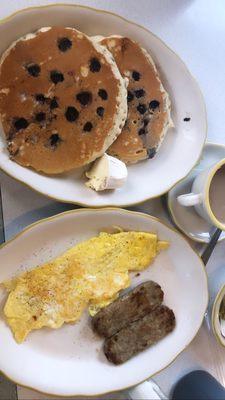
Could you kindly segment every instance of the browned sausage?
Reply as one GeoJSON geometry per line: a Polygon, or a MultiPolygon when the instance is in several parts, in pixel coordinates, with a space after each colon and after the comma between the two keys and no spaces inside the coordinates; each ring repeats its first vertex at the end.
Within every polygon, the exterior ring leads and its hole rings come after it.
{"type": "Polygon", "coordinates": [[[156,308],[150,313],[138,320],[131,323],[106,340],[104,346],[104,352],[108,360],[115,364],[121,364],[128,360],[133,356],[157,342],[163,338],[175,328],[175,317],[173,311],[167,307],[161,305],[156,308]]]}
{"type": "Polygon", "coordinates": [[[152,281],[148,281],[139,285],[124,295],[120,297],[112,303],[101,310],[93,317],[92,324],[95,331],[100,335],[106,337],[110,337],[128,324],[142,317],[153,310],[156,307],[162,303],[163,299],[163,292],[158,284],[152,281]]]}

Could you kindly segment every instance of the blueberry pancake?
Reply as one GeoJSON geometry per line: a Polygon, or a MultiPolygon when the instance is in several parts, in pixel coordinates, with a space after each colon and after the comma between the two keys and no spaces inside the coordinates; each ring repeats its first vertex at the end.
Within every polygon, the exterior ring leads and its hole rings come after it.
{"type": "Polygon", "coordinates": [[[99,36],[92,39],[107,47],[113,55],[122,76],[129,78],[128,93],[128,117],[121,134],[115,142],[109,147],[108,153],[119,158],[127,163],[135,163],[141,160],[154,157],[169,127],[173,126],[170,115],[170,102],[169,97],[162,84],[160,78],[153,61],[149,54],[137,43],[126,37],[114,36],[104,38],[99,36]]]}
{"type": "Polygon", "coordinates": [[[48,174],[62,173],[89,163],[104,153],[120,133],[127,116],[127,93],[124,79],[122,78],[110,52],[104,47],[92,42],[86,35],[72,28],[55,27],[41,29],[34,34],[29,34],[18,40],[3,54],[0,70],[0,115],[11,159],[24,166],[30,167],[48,174]]]}

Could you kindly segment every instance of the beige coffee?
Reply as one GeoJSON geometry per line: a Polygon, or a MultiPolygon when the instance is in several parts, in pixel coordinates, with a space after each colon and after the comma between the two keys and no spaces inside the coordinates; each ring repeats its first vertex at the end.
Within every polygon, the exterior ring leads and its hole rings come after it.
{"type": "Polygon", "coordinates": [[[211,181],[209,193],[209,201],[211,209],[213,213],[217,220],[221,222],[223,224],[225,224],[225,165],[223,165],[215,174],[211,181]]]}

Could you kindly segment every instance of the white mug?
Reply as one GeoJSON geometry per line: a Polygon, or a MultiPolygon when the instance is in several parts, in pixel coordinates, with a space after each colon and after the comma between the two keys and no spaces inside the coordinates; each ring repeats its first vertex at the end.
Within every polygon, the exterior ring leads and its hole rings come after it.
{"type": "Polygon", "coordinates": [[[213,165],[209,168],[201,172],[195,179],[193,183],[191,193],[186,194],[178,196],[177,199],[180,204],[187,207],[194,206],[196,210],[199,215],[210,223],[219,228],[225,231],[225,159],[223,159],[213,165]]]}

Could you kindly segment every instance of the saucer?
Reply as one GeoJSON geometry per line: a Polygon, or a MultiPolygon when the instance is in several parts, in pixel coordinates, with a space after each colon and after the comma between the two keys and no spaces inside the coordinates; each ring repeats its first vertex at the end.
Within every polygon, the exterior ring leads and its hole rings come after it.
{"type": "MultiPolygon", "coordinates": [[[[201,159],[199,163],[186,178],[173,187],[168,194],[168,209],[175,224],[182,232],[194,241],[208,243],[213,230],[214,226],[203,219],[199,216],[193,207],[184,207],[178,203],[177,198],[179,195],[191,192],[192,184],[195,177],[203,170],[217,162],[223,158],[225,158],[225,146],[223,145],[211,143],[206,143],[205,147],[204,147],[201,159]]],[[[222,232],[219,241],[224,240],[225,238],[225,232],[222,232]]]]}

